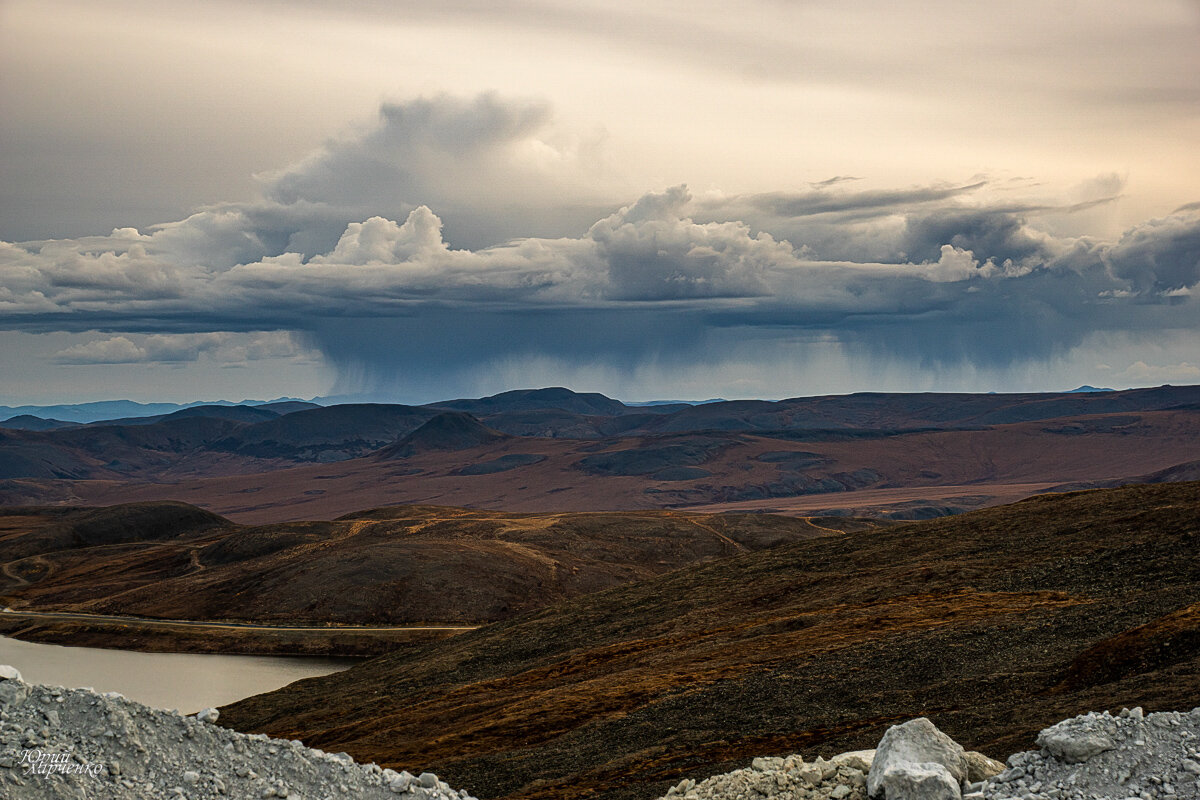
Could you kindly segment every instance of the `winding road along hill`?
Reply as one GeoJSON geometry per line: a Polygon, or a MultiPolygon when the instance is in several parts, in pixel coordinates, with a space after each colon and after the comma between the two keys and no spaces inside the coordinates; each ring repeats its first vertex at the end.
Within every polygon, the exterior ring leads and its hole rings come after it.
{"type": "Polygon", "coordinates": [[[80,509],[57,507],[0,509],[0,603],[17,609],[65,611],[175,619],[372,625],[475,624],[499,620],[571,597],[656,575],[694,563],[871,525],[852,519],[807,519],[762,515],[696,515],[669,511],[523,514],[429,506],[402,506],[355,513],[336,520],[242,526],[184,503],[163,502],[80,509]]]}
{"type": "Polygon", "coordinates": [[[222,708],[221,722],[242,731],[262,731],[393,767],[429,769],[482,798],[640,798],[657,796],[685,776],[699,778],[745,765],[754,756],[797,752],[809,757],[874,746],[888,725],[923,714],[968,748],[999,754],[1027,748],[1040,728],[1085,710],[1141,705],[1149,710],[1191,708],[1200,694],[1200,483],[1186,483],[1039,496],[1019,503],[927,522],[808,540],[714,562],[578,598],[405,653],[384,656],[340,674],[305,681],[222,708]]]}

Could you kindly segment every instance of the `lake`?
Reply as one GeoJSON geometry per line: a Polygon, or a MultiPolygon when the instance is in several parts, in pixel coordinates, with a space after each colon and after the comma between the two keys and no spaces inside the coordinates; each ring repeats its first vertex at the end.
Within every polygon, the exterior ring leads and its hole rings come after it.
{"type": "Polygon", "coordinates": [[[26,682],[61,686],[71,688],[90,687],[99,692],[114,691],[149,706],[191,713],[276,689],[300,679],[333,673],[361,663],[363,659],[343,658],[155,653],[64,646],[26,642],[0,636],[0,663],[17,667],[26,682]]]}

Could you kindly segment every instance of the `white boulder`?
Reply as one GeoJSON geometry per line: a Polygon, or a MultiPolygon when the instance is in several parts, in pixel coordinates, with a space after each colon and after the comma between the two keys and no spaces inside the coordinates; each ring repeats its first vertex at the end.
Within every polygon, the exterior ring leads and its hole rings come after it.
{"type": "Polygon", "coordinates": [[[961,800],[962,796],[960,785],[944,765],[937,763],[898,762],[891,765],[882,775],[881,792],[878,796],[890,800],[961,800]]]}
{"type": "Polygon", "coordinates": [[[29,686],[23,682],[21,674],[16,668],[9,665],[0,665],[0,706],[16,705],[22,702],[29,696],[29,686]]]}
{"type": "Polygon", "coordinates": [[[867,786],[869,797],[890,800],[903,800],[921,798],[961,797],[961,788],[969,771],[964,749],[958,743],[942,732],[927,718],[922,717],[888,728],[876,749],[868,775],[867,786]],[[945,796],[939,786],[952,785],[953,794],[945,796]],[[913,787],[924,787],[916,794],[911,793],[913,787]]]}
{"type": "Polygon", "coordinates": [[[1068,763],[1082,763],[1100,753],[1115,748],[1115,743],[1107,734],[1105,727],[1097,718],[1090,714],[1063,721],[1043,730],[1035,742],[1061,761],[1068,763]]]}

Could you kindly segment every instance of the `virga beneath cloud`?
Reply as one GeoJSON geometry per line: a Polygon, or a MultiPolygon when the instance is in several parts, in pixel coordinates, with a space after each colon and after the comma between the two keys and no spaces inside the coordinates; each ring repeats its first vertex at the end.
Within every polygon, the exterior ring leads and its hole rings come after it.
{"type": "Polygon", "coordinates": [[[108,236],[0,244],[0,327],[26,331],[106,331],[110,336],[64,351],[59,360],[71,363],[182,358],[219,349],[230,331],[294,331],[339,363],[367,373],[466,370],[501,359],[550,357],[632,370],[647,364],[731,358],[739,339],[754,341],[758,360],[769,361],[774,340],[794,342],[797,331],[859,345],[892,358],[924,363],[998,365],[1063,353],[1097,332],[1198,331],[1195,291],[1200,279],[1200,213],[1192,206],[1134,227],[1114,241],[1056,235],[1038,222],[1046,214],[1072,214],[1112,200],[1121,185],[1107,182],[1111,194],[1082,202],[1018,199],[986,178],[882,191],[837,177],[798,191],[729,196],[709,191],[696,198],[684,185],[648,192],[618,208],[604,208],[596,193],[572,191],[571,184],[592,167],[580,148],[553,149],[544,139],[550,116],[544,105],[484,95],[468,101],[441,97],[385,106],[376,127],[326,145],[305,160],[265,178],[260,201],[218,205],[144,232],[122,227],[108,236]],[[440,212],[446,206],[464,226],[512,233],[529,215],[557,204],[570,210],[539,224],[556,235],[515,236],[474,248],[447,241],[440,212]],[[590,225],[572,235],[581,208],[591,211],[590,225]],[[123,334],[152,333],[161,338],[137,344],[123,334]],[[518,202],[504,204],[507,184],[518,202]]]}

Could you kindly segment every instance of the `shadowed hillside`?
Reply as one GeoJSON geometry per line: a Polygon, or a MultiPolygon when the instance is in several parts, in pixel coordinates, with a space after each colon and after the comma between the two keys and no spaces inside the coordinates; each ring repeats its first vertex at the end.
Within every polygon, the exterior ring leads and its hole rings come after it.
{"type": "Polygon", "coordinates": [[[442,451],[457,451],[486,446],[504,441],[511,437],[486,427],[470,414],[458,412],[445,412],[437,415],[394,444],[381,449],[374,455],[381,460],[400,459],[423,453],[442,451]]]}
{"type": "Polygon", "coordinates": [[[643,798],[656,796],[684,776],[700,777],[745,765],[752,756],[800,752],[807,757],[873,746],[889,724],[923,714],[968,748],[1000,754],[1028,747],[1039,728],[1085,710],[1140,705],[1150,710],[1193,707],[1200,692],[1200,647],[1195,606],[1200,600],[1200,484],[1188,483],[1051,495],[951,518],[800,542],[687,569],[574,600],[432,645],[422,652],[384,656],[343,673],[300,683],[223,708],[221,722],[240,730],[269,732],[394,767],[430,770],[484,798],[643,798]]]}
{"type": "Polygon", "coordinates": [[[552,387],[540,389],[514,390],[479,399],[460,399],[431,403],[430,407],[467,412],[475,415],[536,410],[559,410],[577,414],[613,416],[629,413],[633,410],[622,403],[598,393],[578,393],[562,387],[552,387]]]}
{"type": "Polygon", "coordinates": [[[183,503],[166,501],[101,508],[63,508],[0,509],[0,562],[13,562],[33,556],[46,556],[54,553],[123,544],[132,544],[186,538],[231,525],[228,521],[217,515],[183,503]]]}
{"type": "Polygon", "coordinates": [[[273,420],[246,428],[215,444],[215,448],[258,458],[285,458],[297,461],[339,461],[364,455],[407,434],[435,416],[436,412],[421,408],[402,405],[372,404],[345,404],[311,409],[285,414],[273,420]]]}
{"type": "Polygon", "coordinates": [[[15,430],[45,431],[72,427],[79,423],[66,422],[59,420],[39,417],[26,414],[11,417],[0,422],[0,428],[5,428],[15,430]]]}
{"type": "Polygon", "coordinates": [[[1159,473],[1162,480],[1184,480],[1200,446],[1200,387],[1162,387],[1142,390],[1032,395],[878,394],[657,406],[653,414],[606,398],[558,389],[522,390],[473,401],[451,401],[473,411],[381,404],[351,404],[291,411],[302,403],[244,407],[202,406],[154,419],[52,430],[0,430],[0,504],[106,504],[172,499],[193,503],[244,523],[335,517],[364,507],[416,503],[526,511],[569,511],[662,508],[918,519],[996,505],[1055,488],[1095,488],[1120,485],[1159,473]]]}
{"type": "Polygon", "coordinates": [[[1057,487],[1076,488],[1122,484],[1195,459],[1200,440],[1200,412],[1158,411],[994,426],[982,429],[909,432],[843,431],[708,432],[610,438],[598,441],[502,436],[469,417],[448,417],[403,441],[359,459],[204,477],[184,475],[168,482],[0,480],[0,498],[15,503],[73,500],[94,505],[178,498],[242,522],[262,523],[336,517],[362,508],[401,504],[431,504],[524,511],[575,511],[668,508],[700,511],[921,519],[1009,502],[1057,487]]]}
{"type": "Polygon", "coordinates": [[[399,625],[429,623],[473,624],[498,620],[574,596],[657,575],[685,565],[866,526],[858,520],[808,520],[767,515],[695,515],[666,512],[518,514],[428,506],[404,506],[357,513],[335,520],[243,527],[186,504],[164,503],[93,509],[11,509],[0,513],[0,599],[16,609],[65,611],[180,619],[399,625]]]}

